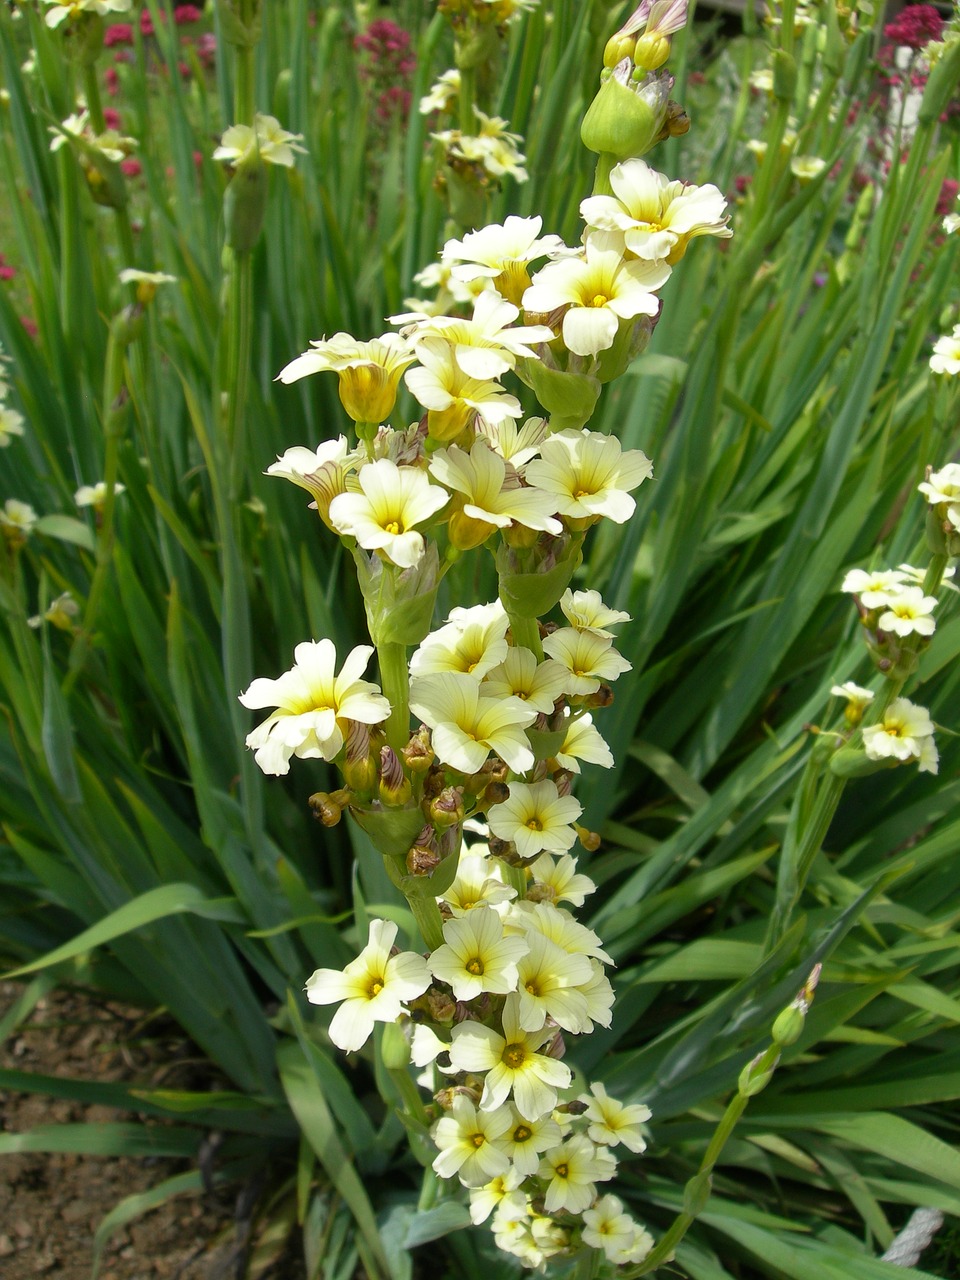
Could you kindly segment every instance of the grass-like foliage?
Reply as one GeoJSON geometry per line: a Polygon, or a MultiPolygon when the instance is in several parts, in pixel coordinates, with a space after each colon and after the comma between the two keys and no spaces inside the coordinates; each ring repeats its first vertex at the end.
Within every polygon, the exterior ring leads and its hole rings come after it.
{"type": "MultiPolygon", "coordinates": [[[[417,106],[454,58],[453,5],[397,0],[371,28],[367,4],[224,0],[201,11],[152,0],[128,12],[73,13],[51,27],[49,2],[0,5],[2,254],[16,274],[0,290],[5,411],[0,434],[0,959],[28,984],[0,1028],[7,1037],[55,981],[168,1012],[210,1062],[211,1091],[191,1095],[0,1071],[0,1086],[116,1105],[168,1121],[162,1128],[103,1124],[0,1135],[0,1151],[158,1152],[195,1159],[208,1128],[224,1134],[214,1175],[225,1182],[274,1168],[263,1223],[300,1228],[309,1277],[409,1280],[420,1245],[433,1273],[483,1280],[515,1268],[432,1169],[422,1101],[385,1030],[345,1061],[302,992],[313,969],[343,968],[363,947],[372,916],[394,921],[415,953],[428,936],[368,835],[353,823],[317,824],[307,798],[340,785],[323,759],[297,761],[286,780],[265,779],[244,742],[254,723],[237,696],[258,676],[286,671],[298,643],[329,636],[342,654],[369,639],[350,551],[266,467],[291,447],[330,441],[349,428],[333,376],[273,381],[309,342],[344,330],[365,341],[432,287],[414,279],[454,236],[517,213],[577,245],[581,203],[605,177],[579,135],[622,6],[588,0],[508,4],[490,49],[462,75],[479,105],[521,137],[526,174],[459,168],[432,135],[464,124],[463,90],[447,116],[417,106]],[[281,130],[251,163],[230,128],[257,111],[281,130]]],[[[693,244],[661,289],[662,313],[646,349],[603,391],[589,425],[654,461],[632,522],[591,528],[573,584],[632,617],[616,644],[631,665],[597,719],[617,768],[584,768],[574,790],[600,848],[580,861],[598,888],[583,916],[616,963],[614,1021],[572,1044],[566,1063],[625,1102],[651,1108],[646,1153],[621,1161],[616,1192],[653,1238],[679,1241],[658,1272],[702,1279],[873,1280],[911,1274],[878,1259],[915,1205],[960,1215],[955,1099],[960,1098],[959,780],[960,623],[949,575],[960,518],[916,487],[960,450],[960,380],[943,337],[957,321],[958,235],[955,218],[960,31],[945,29],[932,66],[907,25],[890,39],[868,7],[786,0],[776,20],[726,45],[694,22],[674,34],[670,67],[693,122],[647,155],[654,169],[728,193],[733,238],[693,244]],[[910,563],[938,599],[935,633],[897,636],[845,573],[910,563]],[[895,745],[906,731],[887,720],[904,698],[934,721],[939,759],[895,745]],[[797,1025],[769,1034],[819,964],[797,1025]],[[874,711],[829,691],[846,680],[874,689],[874,711]]],[[[434,620],[497,594],[492,558],[454,562],[440,587],[434,620]]],[[[201,1185],[189,1171],[112,1213],[98,1239],[163,1198],[201,1185]]],[[[423,410],[402,386],[393,426],[414,422],[423,410]]],[[[592,1276],[598,1252],[553,1264],[592,1276]]]]}

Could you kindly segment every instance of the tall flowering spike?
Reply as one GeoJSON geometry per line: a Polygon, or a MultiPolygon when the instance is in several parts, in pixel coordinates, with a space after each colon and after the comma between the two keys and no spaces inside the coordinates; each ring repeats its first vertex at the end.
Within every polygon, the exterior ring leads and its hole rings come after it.
{"type": "Polygon", "coordinates": [[[354,536],[362,548],[380,552],[387,560],[401,568],[412,568],[420,562],[425,550],[424,538],[414,527],[431,519],[449,501],[445,489],[430,484],[425,472],[413,467],[398,467],[388,459],[380,459],[363,467],[357,474],[361,492],[339,494],[330,502],[329,513],[330,522],[340,533],[354,536]]]}
{"type": "Polygon", "coordinates": [[[393,1022],[401,1015],[404,1003],[422,994],[430,984],[430,975],[423,957],[409,952],[390,955],[398,930],[396,923],[374,920],[370,922],[367,947],[342,970],[317,969],[306,983],[307,1000],[322,1005],[342,1002],[330,1025],[329,1033],[334,1045],[345,1051],[355,1051],[362,1047],[372,1032],[376,1021],[393,1022]]]}
{"type": "Polygon", "coordinates": [[[331,338],[311,342],[311,348],[285,366],[277,377],[280,382],[289,383],[318,372],[335,371],[339,376],[339,395],[344,408],[354,422],[377,424],[385,421],[393,411],[401,375],[417,358],[406,341],[397,334],[390,333],[364,343],[341,331],[331,338]]]}
{"type": "Polygon", "coordinates": [[[340,674],[336,673],[336,648],[329,639],[299,644],[295,650],[295,666],[277,679],[257,678],[240,697],[241,704],[249,708],[277,707],[275,711],[247,736],[246,744],[255,751],[256,762],[265,773],[279,775],[288,773],[290,757],[335,759],[342,747],[349,720],[374,725],[389,717],[390,705],[377,685],[360,679],[373,652],[372,646],[355,647],[344,661],[340,674]]]}

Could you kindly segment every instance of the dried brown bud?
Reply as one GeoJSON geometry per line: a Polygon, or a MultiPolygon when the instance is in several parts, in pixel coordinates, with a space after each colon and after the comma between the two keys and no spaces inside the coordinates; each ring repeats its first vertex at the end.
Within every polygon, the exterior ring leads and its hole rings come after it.
{"type": "Polygon", "coordinates": [[[581,845],[585,850],[592,853],[598,849],[601,843],[601,838],[599,834],[577,824],[574,824],[577,835],[581,845]]]}
{"type": "Polygon", "coordinates": [[[327,827],[332,827],[338,824],[342,816],[343,809],[350,803],[351,793],[347,790],[339,790],[333,793],[316,792],[309,797],[308,804],[315,818],[327,827]]]}
{"type": "Polygon", "coordinates": [[[432,749],[429,730],[425,726],[421,726],[402,750],[402,756],[407,767],[412,773],[419,774],[426,773],[433,763],[435,758],[435,754],[432,749]]]}
{"type": "Polygon", "coordinates": [[[409,874],[417,876],[428,875],[438,866],[441,859],[438,853],[432,848],[418,845],[414,845],[408,852],[406,858],[406,866],[409,874]]]}
{"type": "Polygon", "coordinates": [[[426,994],[429,1013],[431,1020],[443,1024],[451,1024],[456,1014],[457,1004],[450,994],[435,987],[430,987],[426,994]]]}
{"type": "Polygon", "coordinates": [[[430,818],[438,831],[446,830],[461,823],[464,817],[463,787],[447,786],[435,797],[429,801],[428,808],[430,818]]]}

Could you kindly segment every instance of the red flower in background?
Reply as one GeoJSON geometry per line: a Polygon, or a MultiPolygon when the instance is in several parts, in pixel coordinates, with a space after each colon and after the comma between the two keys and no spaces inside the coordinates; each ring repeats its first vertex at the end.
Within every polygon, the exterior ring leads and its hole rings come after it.
{"type": "Polygon", "coordinates": [[[202,11],[195,6],[190,4],[184,4],[176,7],[174,11],[174,22],[178,25],[185,25],[195,23],[202,20],[202,11]]]}

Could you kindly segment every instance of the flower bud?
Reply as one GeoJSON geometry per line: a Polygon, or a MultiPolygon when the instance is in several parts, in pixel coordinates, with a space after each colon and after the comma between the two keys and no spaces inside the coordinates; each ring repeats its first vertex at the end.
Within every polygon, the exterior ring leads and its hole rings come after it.
{"type": "Polygon", "coordinates": [[[790,1046],[798,1040],[802,1032],[804,1024],[804,1015],[796,1005],[792,1004],[780,1012],[773,1025],[772,1036],[775,1043],[782,1047],[790,1046]]]}
{"type": "Polygon", "coordinates": [[[409,1065],[411,1059],[409,1043],[403,1029],[397,1022],[384,1024],[380,1048],[380,1057],[383,1065],[388,1071],[403,1070],[409,1065]]]}
{"type": "Polygon", "coordinates": [[[409,874],[415,876],[423,876],[430,875],[440,863],[441,859],[439,854],[435,849],[428,846],[419,844],[411,847],[406,858],[406,867],[409,874]]]}
{"type": "Polygon", "coordinates": [[[258,148],[254,146],[237,163],[224,196],[224,217],[227,245],[237,254],[243,254],[251,251],[259,238],[265,216],[268,192],[268,174],[258,148]]]}
{"type": "Polygon", "coordinates": [[[861,748],[846,747],[836,752],[830,759],[829,766],[831,773],[840,778],[865,777],[882,770],[897,766],[900,762],[896,758],[877,760],[868,758],[861,748]]]}
{"type": "Polygon", "coordinates": [[[671,48],[671,42],[669,38],[663,35],[655,33],[645,34],[636,41],[633,59],[635,65],[647,71],[655,71],[669,59],[671,48]]]}
{"type": "Polygon", "coordinates": [[[464,818],[463,787],[446,786],[436,797],[429,801],[428,806],[429,816],[435,828],[439,831],[444,831],[462,822],[464,818]]]}
{"type": "Polygon", "coordinates": [[[376,787],[379,777],[379,754],[372,749],[369,727],[356,721],[349,721],[342,772],[347,785],[351,790],[361,793],[369,793],[376,787]]]}
{"type": "Polygon", "coordinates": [[[741,1072],[738,1081],[738,1091],[742,1097],[753,1097],[763,1090],[771,1080],[776,1066],[779,1061],[779,1050],[767,1050],[757,1056],[747,1064],[741,1072]]]}
{"type": "Polygon", "coordinates": [[[631,37],[617,33],[608,40],[604,50],[603,63],[606,68],[612,69],[625,58],[633,60],[636,41],[631,37]]]}
{"type": "Polygon", "coordinates": [[[412,795],[412,788],[404,773],[403,766],[396,752],[389,746],[384,746],[380,753],[380,780],[379,791],[381,802],[388,807],[401,807],[408,803],[412,795]]]}
{"type": "Polygon", "coordinates": [[[406,768],[412,773],[418,775],[426,774],[430,770],[435,758],[431,743],[429,731],[424,725],[412,735],[408,743],[402,748],[401,753],[406,768]]]}
{"type": "Polygon", "coordinates": [[[341,820],[343,809],[349,804],[351,797],[350,792],[346,790],[339,790],[333,793],[316,792],[309,797],[308,804],[315,818],[327,827],[336,826],[341,820]]]}
{"type": "Polygon", "coordinates": [[[586,147],[597,154],[611,156],[620,161],[643,156],[657,143],[665,123],[667,102],[674,82],[673,77],[655,71],[638,84],[632,81],[633,65],[627,57],[618,64],[609,78],[602,83],[581,124],[581,139],[586,147]]]}
{"type": "Polygon", "coordinates": [[[431,986],[427,992],[427,1003],[431,1020],[443,1024],[448,1024],[452,1022],[456,1012],[456,1003],[450,994],[431,986]]]}
{"type": "Polygon", "coordinates": [[[595,852],[599,847],[601,843],[601,838],[599,834],[591,831],[577,824],[573,824],[581,845],[587,852],[595,852]]]}

